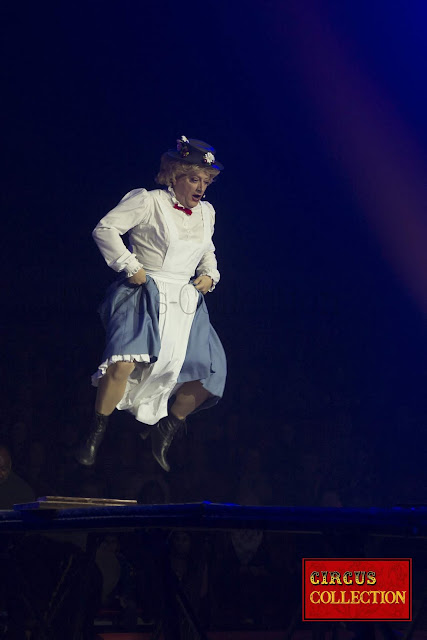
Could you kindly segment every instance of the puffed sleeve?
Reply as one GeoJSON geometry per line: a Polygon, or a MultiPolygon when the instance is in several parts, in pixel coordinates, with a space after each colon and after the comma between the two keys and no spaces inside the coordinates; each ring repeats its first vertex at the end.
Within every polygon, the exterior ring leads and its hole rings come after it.
{"type": "Polygon", "coordinates": [[[149,192],[145,189],[135,189],[126,194],[116,207],[100,220],[92,233],[94,239],[108,266],[118,272],[125,271],[128,277],[132,276],[143,267],[135,255],[129,251],[123,241],[121,236],[137,225],[146,222],[150,214],[152,201],[149,192]]]}
{"type": "MultiPolygon", "coordinates": [[[[212,238],[210,244],[210,245],[197,266],[196,273],[197,276],[206,275],[212,278],[213,282],[210,292],[214,290],[220,279],[220,274],[217,268],[217,262],[215,252],[215,247],[212,238]]],[[[211,239],[214,232],[215,218],[215,211],[213,206],[207,202],[203,202],[204,209],[208,211],[211,227],[211,239]]]]}

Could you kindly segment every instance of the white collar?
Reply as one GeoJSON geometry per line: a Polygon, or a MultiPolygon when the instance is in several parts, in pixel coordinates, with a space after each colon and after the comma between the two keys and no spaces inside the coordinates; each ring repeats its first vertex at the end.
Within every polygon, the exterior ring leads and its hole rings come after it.
{"type": "MultiPolygon", "coordinates": [[[[175,191],[174,190],[172,186],[169,186],[167,190],[170,197],[173,205],[177,204],[179,207],[183,207],[182,203],[180,203],[176,197],[175,191]]],[[[201,208],[202,201],[200,200],[198,204],[194,207],[193,206],[192,211],[197,211],[199,207],[201,208]]]]}

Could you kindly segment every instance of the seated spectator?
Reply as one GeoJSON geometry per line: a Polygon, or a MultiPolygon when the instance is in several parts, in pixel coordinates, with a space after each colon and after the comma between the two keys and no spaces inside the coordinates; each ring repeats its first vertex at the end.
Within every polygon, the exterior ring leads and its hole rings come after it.
{"type": "Polygon", "coordinates": [[[128,558],[120,551],[120,542],[118,536],[113,534],[106,534],[101,540],[96,552],[96,564],[102,575],[102,604],[104,608],[111,608],[120,610],[120,615],[119,626],[128,630],[136,627],[137,621],[136,593],[135,570],[128,558]]]}
{"type": "Polygon", "coordinates": [[[33,488],[37,496],[55,495],[56,491],[52,486],[48,477],[48,466],[46,463],[46,453],[44,443],[39,440],[31,442],[28,453],[28,463],[26,471],[23,475],[25,479],[33,488]]]}
{"type": "MultiPolygon", "coordinates": [[[[200,533],[177,530],[170,533],[169,540],[169,560],[172,573],[175,577],[180,588],[191,607],[202,622],[206,624],[209,575],[208,564],[206,554],[206,547],[204,535],[200,533]]],[[[180,616],[181,637],[188,637],[187,621],[185,616],[180,616]]]]}
{"type": "Polygon", "coordinates": [[[262,468],[262,460],[259,450],[255,447],[242,449],[241,454],[241,462],[239,484],[238,492],[242,495],[253,494],[257,495],[262,505],[272,504],[272,489],[270,480],[268,475],[262,468]]]}
{"type": "Polygon", "coordinates": [[[114,467],[110,473],[110,494],[112,498],[127,499],[137,499],[142,486],[148,478],[161,477],[161,468],[159,472],[159,466],[152,456],[151,450],[142,448],[139,453],[139,468],[132,469],[128,468],[124,474],[122,467],[118,466],[117,457],[114,462],[114,467]],[[140,472],[143,468],[143,473],[140,472]]]}
{"type": "Polygon", "coordinates": [[[107,498],[105,484],[102,477],[99,476],[92,472],[90,472],[84,476],[80,484],[76,495],[78,496],[90,498],[107,498]]]}
{"type": "Polygon", "coordinates": [[[41,535],[36,534],[25,536],[16,540],[2,566],[2,583],[7,585],[5,592],[5,603],[8,616],[8,629],[6,637],[14,640],[50,638],[65,640],[74,640],[78,638],[92,638],[93,622],[94,615],[99,606],[101,587],[101,576],[94,562],[80,549],[72,544],[41,535]]]}
{"type": "MultiPolygon", "coordinates": [[[[242,624],[246,626],[256,626],[266,624],[275,616],[279,605],[278,598],[280,591],[278,587],[278,577],[275,573],[271,557],[268,538],[263,530],[255,530],[235,529],[230,532],[220,533],[215,539],[215,561],[213,581],[214,588],[213,597],[216,617],[222,618],[222,622],[226,624],[242,624]]],[[[245,492],[241,491],[238,496],[238,502],[243,505],[260,506],[259,496],[254,493],[245,492]]]]}
{"type": "Polygon", "coordinates": [[[7,439],[10,445],[9,450],[14,462],[14,468],[19,476],[24,474],[27,464],[28,454],[28,450],[31,440],[31,432],[26,422],[22,420],[17,420],[11,425],[7,439]]]}
{"type": "Polygon", "coordinates": [[[36,499],[33,489],[19,476],[12,471],[12,461],[9,449],[4,445],[0,445],[0,509],[6,510],[12,509],[14,504],[32,502],[36,499]]]}
{"type": "Polygon", "coordinates": [[[342,501],[338,490],[332,487],[325,487],[319,491],[319,503],[321,507],[328,507],[339,508],[343,507],[342,501]]]}

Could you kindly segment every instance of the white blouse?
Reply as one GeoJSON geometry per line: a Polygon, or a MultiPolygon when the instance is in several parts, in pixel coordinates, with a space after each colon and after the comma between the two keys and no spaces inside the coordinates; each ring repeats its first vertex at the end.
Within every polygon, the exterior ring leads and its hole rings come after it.
{"type": "MultiPolygon", "coordinates": [[[[173,194],[161,189],[149,191],[141,188],[133,190],[126,194],[116,207],[100,220],[92,234],[95,241],[108,266],[118,272],[125,271],[129,278],[143,267],[150,271],[161,271],[168,246],[169,231],[160,207],[166,203],[172,207],[176,200],[173,194]],[[129,231],[130,248],[126,247],[121,236],[129,231]]],[[[202,206],[206,219],[210,220],[212,237],[214,231],[215,211],[210,203],[203,201],[192,209],[192,215],[188,216],[184,211],[173,209],[175,216],[174,220],[180,239],[187,239],[202,243],[203,239],[203,229],[202,206]]],[[[213,281],[212,291],[220,279],[213,240],[197,266],[196,275],[209,275],[213,281]]]]}

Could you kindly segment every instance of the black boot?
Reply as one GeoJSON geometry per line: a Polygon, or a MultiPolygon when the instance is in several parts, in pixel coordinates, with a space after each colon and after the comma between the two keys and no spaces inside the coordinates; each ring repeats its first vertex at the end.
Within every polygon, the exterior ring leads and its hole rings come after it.
{"type": "Polygon", "coordinates": [[[109,416],[108,416],[95,412],[95,417],[94,424],[85,442],[81,445],[76,453],[76,458],[79,463],[86,466],[92,466],[95,462],[97,451],[104,437],[108,422],[109,416]]]}
{"type": "Polygon", "coordinates": [[[186,426],[185,420],[181,420],[171,413],[162,418],[157,425],[153,426],[151,433],[152,452],[155,459],[165,471],[170,471],[170,467],[166,459],[166,455],[174,437],[180,428],[186,426]]]}

